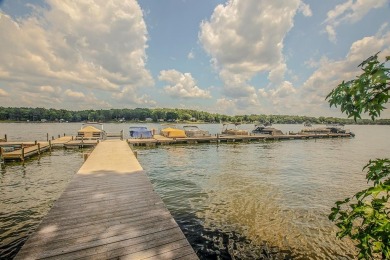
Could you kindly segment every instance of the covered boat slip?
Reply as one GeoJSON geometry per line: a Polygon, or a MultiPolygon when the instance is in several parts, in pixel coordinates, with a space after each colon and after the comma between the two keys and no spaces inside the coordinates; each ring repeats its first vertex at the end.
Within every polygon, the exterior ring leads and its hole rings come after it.
{"type": "Polygon", "coordinates": [[[150,181],[127,143],[120,140],[107,140],[99,143],[44,219],[22,248],[15,259],[150,259],[198,259],[192,248],[160,198],[154,191],[150,181]]]}
{"type": "Polygon", "coordinates": [[[129,130],[130,138],[152,138],[153,136],[153,135],[152,131],[147,129],[147,127],[129,127],[129,130]]]}

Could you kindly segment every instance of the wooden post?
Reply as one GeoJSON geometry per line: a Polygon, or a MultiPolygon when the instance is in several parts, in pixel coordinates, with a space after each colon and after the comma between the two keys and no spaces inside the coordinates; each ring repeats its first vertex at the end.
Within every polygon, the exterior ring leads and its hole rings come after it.
{"type": "Polygon", "coordinates": [[[35,139],[34,144],[37,145],[37,140],[36,141],[35,139]]]}
{"type": "Polygon", "coordinates": [[[49,141],[49,134],[47,132],[47,141],[49,141]]]}
{"type": "Polygon", "coordinates": [[[5,133],[5,139],[4,137],[6,143],[7,141],[7,135],[5,133]]]}
{"type": "Polygon", "coordinates": [[[3,156],[3,149],[4,148],[0,147],[0,166],[4,165],[5,164],[3,156]]]}
{"type": "Polygon", "coordinates": [[[62,136],[58,135],[58,139],[59,138],[62,136]]]}
{"type": "Polygon", "coordinates": [[[73,142],[74,138],[72,134],[71,140],[72,140],[73,142]]]}
{"type": "Polygon", "coordinates": [[[63,136],[65,137],[65,135],[66,137],[65,132],[63,136]]]}
{"type": "Polygon", "coordinates": [[[21,160],[24,161],[25,153],[25,149],[22,145],[21,154],[21,160]]]}
{"type": "Polygon", "coordinates": [[[122,141],[124,137],[123,134],[123,128],[121,131],[121,139],[122,141]]]}
{"type": "Polygon", "coordinates": [[[52,145],[51,140],[49,140],[49,150],[51,153],[52,145]]]}
{"type": "Polygon", "coordinates": [[[40,154],[40,143],[36,144],[38,145],[38,154],[40,154]]]}
{"type": "Polygon", "coordinates": [[[54,136],[52,136],[52,140],[54,140],[54,136]]]}

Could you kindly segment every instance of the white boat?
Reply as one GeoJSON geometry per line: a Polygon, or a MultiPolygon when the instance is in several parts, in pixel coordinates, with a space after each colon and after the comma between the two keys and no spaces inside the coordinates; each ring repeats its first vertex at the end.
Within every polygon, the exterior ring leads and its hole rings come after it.
{"type": "Polygon", "coordinates": [[[281,130],[271,127],[269,126],[271,125],[265,126],[267,125],[255,125],[255,127],[252,131],[253,134],[258,134],[275,135],[283,135],[283,132],[281,130]]]}
{"type": "Polygon", "coordinates": [[[237,126],[241,124],[239,123],[234,123],[234,128],[229,128],[229,124],[230,126],[231,124],[226,123],[222,125],[224,126],[223,127],[222,134],[229,135],[249,135],[249,132],[246,130],[238,129],[238,127],[237,126]]]}
{"type": "Polygon", "coordinates": [[[211,136],[209,132],[204,130],[199,129],[198,126],[192,125],[185,125],[187,126],[183,126],[183,128],[187,137],[209,137],[211,136]]]}

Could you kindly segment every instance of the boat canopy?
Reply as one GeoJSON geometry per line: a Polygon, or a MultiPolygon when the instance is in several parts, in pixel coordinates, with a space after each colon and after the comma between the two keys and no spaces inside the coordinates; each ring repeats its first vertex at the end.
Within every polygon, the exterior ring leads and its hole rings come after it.
{"type": "Polygon", "coordinates": [[[95,128],[97,127],[90,126],[86,126],[84,127],[77,132],[81,132],[83,133],[90,132],[96,132],[94,133],[98,132],[98,133],[102,132],[102,130],[95,128]]]}
{"type": "Polygon", "coordinates": [[[183,138],[187,137],[184,130],[169,127],[161,130],[161,134],[166,137],[173,138],[183,138]]]}
{"type": "Polygon", "coordinates": [[[105,135],[105,132],[93,126],[86,126],[77,131],[77,139],[84,138],[103,139],[105,135]]]}
{"type": "Polygon", "coordinates": [[[147,129],[147,127],[129,127],[129,131],[131,139],[132,138],[152,138],[153,136],[152,131],[147,129]]]}

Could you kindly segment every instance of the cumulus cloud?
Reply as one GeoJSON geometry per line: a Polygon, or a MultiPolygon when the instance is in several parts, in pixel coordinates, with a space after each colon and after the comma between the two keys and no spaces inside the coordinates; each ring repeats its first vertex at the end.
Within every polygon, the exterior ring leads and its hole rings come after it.
{"type": "Polygon", "coordinates": [[[195,57],[195,55],[193,51],[192,50],[188,53],[187,58],[190,59],[194,59],[195,57]]]}
{"type": "MultiPolygon", "coordinates": [[[[380,59],[384,61],[384,57],[390,53],[390,31],[382,33],[375,34],[377,35],[365,37],[354,42],[351,46],[348,53],[344,59],[338,60],[330,60],[325,57],[321,58],[321,62],[317,63],[318,67],[308,79],[304,83],[300,93],[303,102],[307,102],[307,106],[313,110],[320,109],[318,106],[329,107],[328,103],[324,100],[329,92],[344,80],[354,79],[357,75],[361,74],[361,70],[357,67],[362,61],[380,51],[380,59]]],[[[385,114],[390,112],[385,111],[385,114]]]]}
{"type": "Polygon", "coordinates": [[[0,97],[8,97],[9,95],[5,90],[1,89],[0,90],[0,97]]]}
{"type": "Polygon", "coordinates": [[[275,88],[283,82],[287,68],[283,54],[283,42],[286,35],[293,26],[293,19],[298,11],[302,12],[306,17],[311,15],[310,7],[299,0],[287,1],[230,0],[224,5],[217,5],[209,21],[203,21],[200,28],[199,40],[205,50],[211,57],[211,61],[224,84],[224,93],[229,101],[231,98],[240,99],[240,103],[250,105],[258,101],[256,87],[248,83],[257,73],[269,73],[268,78],[275,88]]]}
{"type": "Polygon", "coordinates": [[[388,4],[388,0],[348,0],[343,3],[338,5],[327,13],[327,17],[324,22],[326,25],[326,31],[328,35],[330,41],[335,42],[336,40],[336,33],[335,28],[343,23],[355,23],[360,20],[372,9],[380,8],[388,4]]]}
{"type": "Polygon", "coordinates": [[[279,88],[270,90],[270,93],[272,97],[276,97],[283,98],[289,97],[291,95],[296,93],[297,92],[295,88],[293,86],[291,82],[285,81],[279,88]]]}
{"type": "Polygon", "coordinates": [[[160,71],[159,80],[164,81],[169,83],[169,85],[165,86],[164,91],[169,95],[173,97],[186,98],[211,98],[210,91],[199,88],[196,84],[195,80],[190,73],[182,73],[176,70],[164,70],[160,71]]]}
{"type": "Polygon", "coordinates": [[[76,91],[73,91],[69,89],[68,89],[63,93],[68,97],[69,97],[73,99],[81,99],[85,98],[85,97],[84,93],[76,91]]]}
{"type": "Polygon", "coordinates": [[[302,2],[301,2],[299,7],[299,11],[302,12],[303,15],[308,17],[312,16],[312,12],[309,5],[302,2]]]}
{"type": "MultiPolygon", "coordinates": [[[[16,20],[5,14],[0,12],[0,41],[2,45],[0,70],[1,80],[8,82],[7,86],[12,87],[14,95],[26,95],[25,89],[17,88],[22,84],[28,84],[31,91],[42,89],[42,86],[59,86],[64,88],[71,86],[83,92],[90,90],[102,91],[109,104],[113,105],[119,101],[110,98],[117,94],[131,89],[136,97],[144,87],[154,85],[153,79],[145,65],[147,59],[146,52],[148,35],[141,8],[135,0],[91,1],[82,2],[74,0],[65,1],[57,0],[46,0],[47,7],[42,7],[30,5],[34,10],[30,15],[16,20]]],[[[19,103],[13,104],[22,106],[21,99],[19,103]]],[[[90,104],[92,108],[96,104],[90,104]]]]}

